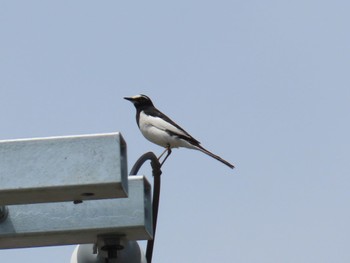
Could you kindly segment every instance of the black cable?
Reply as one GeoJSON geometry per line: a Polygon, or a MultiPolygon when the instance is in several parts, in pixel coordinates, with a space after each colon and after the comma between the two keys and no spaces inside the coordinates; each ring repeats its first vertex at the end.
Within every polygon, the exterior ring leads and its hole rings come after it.
{"type": "Polygon", "coordinates": [[[0,223],[5,221],[7,219],[8,215],[9,211],[8,213],[8,208],[5,206],[0,206],[0,223]]]}
{"type": "Polygon", "coordinates": [[[147,241],[146,255],[147,263],[151,263],[152,261],[153,250],[156,231],[158,212],[160,195],[161,177],[162,172],[161,171],[161,165],[158,159],[153,152],[147,152],[138,159],[130,171],[130,175],[136,175],[141,167],[147,160],[151,160],[152,173],[154,182],[153,185],[153,195],[152,204],[153,226],[153,239],[147,241]]]}

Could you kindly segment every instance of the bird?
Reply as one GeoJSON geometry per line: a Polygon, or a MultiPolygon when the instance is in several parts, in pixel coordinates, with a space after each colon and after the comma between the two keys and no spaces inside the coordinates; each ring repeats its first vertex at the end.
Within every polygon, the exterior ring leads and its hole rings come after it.
{"type": "Polygon", "coordinates": [[[145,138],[154,143],[165,148],[164,152],[158,157],[158,160],[167,152],[166,156],[161,164],[162,165],[172,152],[172,148],[177,148],[181,147],[198,150],[210,156],[226,165],[232,169],[234,168],[234,165],[209,151],[202,146],[201,146],[200,142],[193,137],[187,132],[167,116],[155,107],[152,101],[148,96],[141,94],[130,97],[125,97],[123,98],[133,103],[136,109],[136,122],[141,132],[145,138]]]}

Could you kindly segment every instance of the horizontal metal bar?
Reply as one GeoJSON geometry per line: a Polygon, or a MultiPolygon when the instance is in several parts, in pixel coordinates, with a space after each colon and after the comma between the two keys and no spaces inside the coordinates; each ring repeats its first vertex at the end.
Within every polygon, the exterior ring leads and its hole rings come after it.
{"type": "Polygon", "coordinates": [[[152,233],[151,191],[149,182],[142,176],[134,176],[129,178],[129,198],[86,201],[76,205],[70,202],[8,206],[9,212],[8,218],[0,224],[0,249],[43,246],[95,243],[99,235],[116,235],[131,240],[152,239],[152,233]]]}
{"type": "Polygon", "coordinates": [[[127,197],[127,168],[126,145],[120,133],[110,133],[108,134],[101,134],[55,137],[0,141],[0,205],[22,204],[79,200],[86,200],[121,197],[127,197]]]}

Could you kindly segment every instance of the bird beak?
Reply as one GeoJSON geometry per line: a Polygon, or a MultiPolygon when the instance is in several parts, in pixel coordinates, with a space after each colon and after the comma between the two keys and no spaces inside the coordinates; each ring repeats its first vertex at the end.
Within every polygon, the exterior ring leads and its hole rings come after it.
{"type": "Polygon", "coordinates": [[[133,102],[135,100],[131,97],[125,97],[123,98],[129,101],[133,102]]]}

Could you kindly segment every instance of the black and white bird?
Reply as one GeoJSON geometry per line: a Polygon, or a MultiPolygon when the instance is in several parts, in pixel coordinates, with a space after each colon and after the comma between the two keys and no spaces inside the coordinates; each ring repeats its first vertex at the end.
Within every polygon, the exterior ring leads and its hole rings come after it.
{"type": "Polygon", "coordinates": [[[131,101],[134,105],[136,109],[136,119],[138,127],[145,138],[156,144],[166,148],[166,149],[158,159],[162,157],[165,152],[168,152],[162,163],[162,165],[171,153],[171,149],[174,148],[183,147],[198,150],[218,160],[233,169],[234,165],[207,150],[201,146],[199,141],[194,138],[182,128],[168,117],[157,109],[153,104],[150,98],[145,95],[140,94],[132,97],[124,97],[124,99],[131,101]]]}

